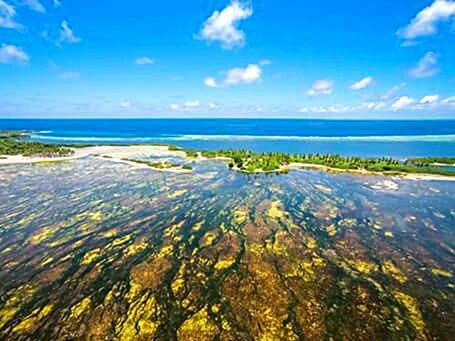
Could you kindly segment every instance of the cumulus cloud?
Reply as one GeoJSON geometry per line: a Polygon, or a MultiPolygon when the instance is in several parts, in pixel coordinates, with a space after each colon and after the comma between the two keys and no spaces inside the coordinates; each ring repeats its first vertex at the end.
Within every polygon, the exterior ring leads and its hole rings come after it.
{"type": "Polygon", "coordinates": [[[66,72],[62,72],[59,76],[61,79],[68,80],[76,80],[80,78],[80,73],[72,71],[64,71],[66,72]]]}
{"type": "Polygon", "coordinates": [[[350,106],[343,105],[339,104],[334,104],[336,105],[323,106],[303,107],[298,110],[302,113],[344,113],[352,111],[350,106]]]}
{"type": "Polygon", "coordinates": [[[72,44],[80,43],[81,39],[74,34],[67,21],[63,20],[61,24],[60,31],[60,35],[58,43],[62,43],[66,42],[72,44]]]}
{"type": "Polygon", "coordinates": [[[386,107],[386,103],[381,101],[376,102],[370,102],[364,103],[357,105],[349,105],[337,104],[325,106],[321,106],[305,107],[300,108],[299,111],[303,113],[355,113],[369,111],[375,111],[383,109],[386,107]]]}
{"type": "Polygon", "coordinates": [[[330,80],[318,80],[313,83],[313,84],[311,88],[307,91],[307,95],[311,96],[328,95],[332,94],[334,82],[330,80]]]}
{"type": "Polygon", "coordinates": [[[387,112],[396,112],[402,110],[414,111],[418,110],[422,110],[426,108],[433,109],[443,106],[455,108],[455,96],[453,96],[440,101],[440,95],[434,94],[436,95],[428,95],[424,96],[419,100],[406,96],[401,97],[395,101],[389,102],[379,100],[377,101],[366,102],[359,104],[348,105],[344,104],[336,104],[317,106],[304,106],[298,109],[302,113],[332,114],[341,113],[347,113],[351,114],[355,113],[380,112],[380,113],[387,112]]]}
{"type": "Polygon", "coordinates": [[[227,85],[248,84],[252,84],[260,80],[262,75],[262,70],[260,66],[256,64],[250,64],[244,68],[234,68],[228,71],[224,83],[227,85]]]}
{"type": "Polygon", "coordinates": [[[0,63],[6,64],[17,63],[26,63],[28,62],[30,58],[29,57],[21,48],[14,45],[6,44],[2,44],[0,50],[0,63]]]}
{"type": "Polygon", "coordinates": [[[415,103],[415,100],[407,96],[402,96],[395,102],[391,105],[391,109],[394,111],[397,111],[402,110],[409,107],[411,105],[415,103]]]}
{"type": "Polygon", "coordinates": [[[447,98],[443,100],[442,99],[442,104],[446,105],[455,106],[455,96],[452,96],[447,98]]]}
{"type": "Polygon", "coordinates": [[[140,57],[135,60],[135,63],[138,65],[151,65],[155,64],[155,60],[152,59],[148,57],[143,56],[145,57],[140,57]]]}
{"type": "Polygon", "coordinates": [[[385,100],[396,97],[407,85],[407,83],[403,82],[399,84],[394,86],[387,91],[381,98],[381,99],[385,100]]]}
{"type": "Polygon", "coordinates": [[[213,42],[220,42],[222,47],[226,49],[231,49],[238,46],[243,46],[245,42],[245,33],[238,28],[239,22],[248,18],[253,14],[252,8],[248,5],[237,0],[233,0],[228,6],[221,11],[215,11],[207,20],[204,24],[197,38],[213,42]]]}
{"type": "Polygon", "coordinates": [[[14,29],[18,29],[22,28],[22,25],[16,22],[14,19],[16,12],[15,8],[11,5],[2,0],[0,0],[0,27],[3,28],[14,29]]]}
{"type": "Polygon", "coordinates": [[[435,0],[433,3],[419,12],[406,27],[398,30],[397,34],[402,37],[409,40],[415,39],[417,37],[433,35],[437,33],[439,24],[454,19],[455,17],[455,1],[447,0],[435,0]]]}
{"type": "Polygon", "coordinates": [[[224,80],[218,81],[213,77],[206,77],[204,80],[204,84],[209,87],[216,87],[231,86],[243,84],[252,84],[258,82],[262,79],[263,70],[262,66],[269,65],[271,62],[268,60],[262,60],[256,64],[250,64],[245,67],[239,67],[233,68],[227,71],[224,80]]]}
{"type": "Polygon", "coordinates": [[[216,82],[215,78],[211,77],[207,77],[204,79],[204,83],[207,87],[211,87],[214,88],[218,86],[217,82],[216,82]]]}
{"type": "Polygon", "coordinates": [[[127,100],[123,100],[125,101],[120,102],[120,106],[125,109],[128,108],[130,108],[132,104],[131,105],[131,101],[127,100]]]}
{"type": "Polygon", "coordinates": [[[189,100],[185,102],[184,101],[183,106],[186,108],[196,108],[200,106],[200,102],[196,100],[189,100]]]}
{"type": "Polygon", "coordinates": [[[370,110],[380,110],[386,107],[386,103],[382,101],[377,101],[379,102],[369,102],[362,104],[362,106],[360,107],[370,110]]]}
{"type": "Polygon", "coordinates": [[[437,67],[438,61],[438,55],[435,53],[430,51],[425,54],[419,61],[415,67],[409,71],[410,76],[417,78],[426,78],[431,77],[435,75],[439,72],[439,68],[437,67]]]}
{"type": "Polygon", "coordinates": [[[365,88],[369,86],[373,83],[373,78],[369,76],[368,76],[351,85],[350,88],[353,90],[360,90],[365,88]]]}
{"type": "MultiPolygon", "coordinates": [[[[180,111],[185,112],[185,111],[189,112],[193,110],[194,109],[200,108],[202,105],[200,101],[198,100],[188,100],[182,103],[173,103],[169,105],[169,108],[174,111],[180,111]]],[[[210,105],[208,106],[211,108],[212,108],[210,105]]]]}
{"type": "Polygon", "coordinates": [[[421,104],[435,104],[439,102],[440,96],[436,94],[437,95],[429,95],[422,97],[420,101],[418,102],[421,104]]]}

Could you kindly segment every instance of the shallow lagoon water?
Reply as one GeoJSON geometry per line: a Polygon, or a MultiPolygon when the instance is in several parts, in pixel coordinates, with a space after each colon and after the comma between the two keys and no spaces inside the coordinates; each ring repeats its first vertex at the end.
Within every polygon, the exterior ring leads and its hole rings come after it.
{"type": "Polygon", "coordinates": [[[0,169],[0,339],[183,340],[280,340],[317,339],[449,340],[455,332],[455,282],[455,182],[413,181],[386,177],[337,174],[315,171],[292,171],[286,175],[243,174],[230,171],[219,161],[206,161],[194,164],[195,172],[188,174],[159,172],[94,158],[61,163],[9,166],[0,169]]]}
{"type": "Polygon", "coordinates": [[[455,148],[455,120],[328,120],[306,119],[70,119],[0,119],[0,130],[32,130],[31,139],[38,142],[70,144],[142,144],[147,143],[176,144],[182,147],[206,150],[231,149],[250,149],[257,152],[322,153],[369,157],[382,157],[387,156],[399,159],[428,156],[452,156],[455,148]]]}

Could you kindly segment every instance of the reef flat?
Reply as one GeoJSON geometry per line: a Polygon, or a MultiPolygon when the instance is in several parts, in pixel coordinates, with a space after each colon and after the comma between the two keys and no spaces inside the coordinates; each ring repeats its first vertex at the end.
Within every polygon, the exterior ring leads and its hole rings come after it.
{"type": "MultiPolygon", "coordinates": [[[[89,155],[62,163],[8,165],[0,169],[0,339],[9,340],[381,340],[450,340],[455,332],[455,287],[453,275],[455,271],[455,183],[442,181],[412,181],[400,178],[329,173],[315,170],[295,170],[283,175],[234,173],[219,160],[196,160],[189,163],[193,172],[164,172],[106,158],[89,155]]],[[[186,156],[164,151],[160,154],[143,159],[151,162],[188,163],[186,156]]]]}
{"type": "Polygon", "coordinates": [[[138,154],[142,156],[149,154],[160,154],[167,153],[194,159],[215,159],[228,161],[229,169],[247,173],[287,173],[289,169],[304,168],[315,168],[335,172],[342,172],[398,176],[404,176],[415,179],[455,180],[455,170],[447,166],[453,166],[453,157],[412,158],[402,161],[388,157],[374,158],[349,157],[335,154],[294,154],[278,152],[266,152],[260,153],[249,150],[204,150],[184,149],[174,145],[131,145],[125,146],[117,145],[68,145],[48,144],[25,141],[31,137],[27,132],[19,131],[0,131],[0,165],[24,163],[52,162],[70,160],[93,155],[111,159],[114,161],[151,167],[156,170],[181,171],[192,171],[192,167],[188,163],[178,164],[166,161],[157,162],[133,158],[138,154]]]}

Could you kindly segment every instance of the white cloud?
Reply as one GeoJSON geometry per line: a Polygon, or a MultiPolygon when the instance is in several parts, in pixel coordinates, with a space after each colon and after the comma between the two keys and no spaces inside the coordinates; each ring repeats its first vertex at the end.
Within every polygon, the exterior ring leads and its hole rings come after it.
{"type": "Polygon", "coordinates": [[[415,100],[407,96],[402,96],[395,102],[391,105],[391,109],[394,111],[398,111],[406,108],[415,103],[415,100]]]}
{"type": "Polygon", "coordinates": [[[407,86],[407,83],[403,82],[399,84],[394,86],[387,91],[387,92],[380,98],[384,100],[396,97],[401,91],[403,89],[407,86]]]}
{"type": "Polygon", "coordinates": [[[80,78],[80,73],[72,71],[64,71],[66,72],[62,72],[59,76],[61,79],[68,80],[76,80],[80,78]]]}
{"type": "Polygon", "coordinates": [[[434,104],[438,102],[440,97],[440,96],[436,94],[437,95],[429,95],[422,97],[422,99],[418,102],[421,104],[434,104]]]}
{"type": "Polygon", "coordinates": [[[21,24],[17,23],[14,19],[16,12],[15,8],[11,5],[2,0],[0,0],[0,27],[2,28],[15,29],[19,29],[23,26],[21,24]]]}
{"type": "Polygon", "coordinates": [[[328,111],[325,108],[321,107],[301,107],[299,110],[299,112],[304,113],[324,113],[328,111]]]}
{"type": "Polygon", "coordinates": [[[250,64],[245,68],[234,68],[228,71],[224,82],[226,85],[249,84],[255,83],[260,80],[262,75],[262,70],[260,66],[256,64],[250,64]]]}
{"type": "Polygon", "coordinates": [[[230,5],[229,5],[221,11],[215,11],[207,20],[204,24],[198,36],[201,39],[209,41],[217,41],[221,42],[222,47],[226,49],[231,49],[237,46],[243,46],[245,42],[245,33],[238,29],[238,23],[242,20],[244,20],[252,16],[253,12],[252,8],[248,5],[236,0],[233,0],[230,5]]]}
{"type": "Polygon", "coordinates": [[[272,64],[272,61],[268,59],[262,59],[259,63],[259,65],[264,66],[272,64]]]}
{"type": "Polygon", "coordinates": [[[405,40],[399,45],[402,47],[411,47],[419,45],[419,42],[415,40],[405,40]]]}
{"type": "Polygon", "coordinates": [[[352,108],[348,106],[339,104],[335,104],[328,107],[327,110],[332,113],[339,113],[348,112],[352,110],[352,108]]]}
{"type": "Polygon", "coordinates": [[[204,80],[204,84],[208,87],[210,87],[214,88],[218,86],[218,85],[216,81],[213,77],[206,77],[204,80]]]}
{"type": "Polygon", "coordinates": [[[302,113],[327,114],[356,114],[378,113],[385,114],[404,110],[409,111],[434,110],[442,108],[455,109],[455,95],[441,100],[440,95],[435,94],[424,96],[419,100],[407,96],[403,96],[393,102],[379,101],[374,101],[351,105],[339,104],[316,106],[304,106],[297,109],[302,113]]]}
{"type": "Polygon", "coordinates": [[[44,6],[37,0],[23,0],[21,1],[22,5],[23,5],[32,10],[37,12],[42,13],[46,12],[46,10],[44,6]]]}
{"type": "Polygon", "coordinates": [[[127,109],[125,108],[130,108],[132,104],[130,100],[125,100],[121,102],[120,101],[120,105],[121,107],[127,109]]]}
{"type": "Polygon", "coordinates": [[[30,59],[28,55],[19,47],[13,45],[7,44],[2,44],[0,50],[0,63],[6,64],[15,63],[27,63],[30,59]]]}
{"type": "Polygon", "coordinates": [[[215,103],[209,103],[208,105],[210,109],[215,109],[219,108],[219,105],[215,103]]]}
{"type": "Polygon", "coordinates": [[[351,107],[339,104],[334,104],[336,105],[325,106],[327,107],[323,106],[303,107],[298,110],[303,113],[344,113],[350,111],[351,107]]]}
{"type": "Polygon", "coordinates": [[[209,87],[217,87],[230,86],[242,84],[252,84],[261,80],[263,70],[261,66],[265,65],[269,65],[271,62],[268,60],[263,60],[256,64],[248,64],[245,68],[239,67],[233,68],[227,71],[225,77],[223,81],[218,81],[212,77],[206,77],[204,80],[204,84],[209,87]]]}
{"type": "Polygon", "coordinates": [[[354,90],[360,90],[365,88],[369,86],[373,83],[373,78],[369,76],[368,76],[351,85],[350,88],[354,90]]]}
{"type": "Polygon", "coordinates": [[[307,91],[307,95],[312,96],[324,95],[328,95],[332,94],[334,82],[330,80],[318,80],[313,83],[312,88],[307,91]]]}
{"type": "Polygon", "coordinates": [[[431,77],[435,75],[439,72],[439,68],[437,67],[438,61],[438,55],[435,53],[430,51],[425,54],[420,60],[415,68],[411,69],[409,72],[410,76],[417,78],[426,78],[431,77]]]}
{"type": "Polygon", "coordinates": [[[200,106],[200,102],[196,100],[189,100],[185,102],[184,101],[183,106],[186,108],[196,108],[200,106]]]}
{"type": "Polygon", "coordinates": [[[155,60],[152,59],[148,57],[143,56],[145,57],[140,57],[135,60],[135,63],[138,65],[151,65],[155,64],[155,60]]]}
{"type": "Polygon", "coordinates": [[[396,112],[401,110],[416,111],[427,109],[437,109],[444,106],[452,108],[455,108],[455,96],[449,97],[443,100],[440,100],[440,96],[436,94],[424,96],[419,100],[407,96],[403,96],[391,103],[384,101],[374,101],[351,105],[339,104],[316,106],[304,106],[298,109],[300,113],[331,114],[340,114],[344,113],[348,114],[352,114],[356,113],[360,114],[373,113],[385,113],[396,112]]]}
{"type": "Polygon", "coordinates": [[[354,106],[339,104],[325,106],[307,107],[303,107],[299,109],[300,112],[305,113],[353,113],[369,111],[376,111],[382,109],[386,107],[386,103],[381,101],[377,102],[369,102],[358,105],[352,105],[354,106]]]}
{"type": "Polygon", "coordinates": [[[386,107],[386,103],[382,101],[377,101],[379,102],[368,102],[361,105],[361,108],[364,108],[370,110],[378,110],[382,109],[386,107]]]}
{"type": "Polygon", "coordinates": [[[67,21],[63,20],[61,24],[60,31],[60,37],[58,43],[69,42],[67,43],[74,44],[78,43],[82,40],[74,34],[67,21]]]}
{"type": "Polygon", "coordinates": [[[57,8],[61,6],[61,1],[59,0],[53,0],[53,4],[55,8],[57,8]]]}
{"type": "Polygon", "coordinates": [[[174,103],[169,105],[170,109],[175,111],[179,110],[180,107],[179,104],[174,103]]]}
{"type": "Polygon", "coordinates": [[[445,105],[455,106],[455,96],[450,96],[452,97],[449,97],[443,100],[442,101],[441,103],[445,105]]]}
{"type": "Polygon", "coordinates": [[[455,2],[450,0],[435,0],[432,4],[420,11],[412,20],[409,25],[399,30],[397,34],[403,38],[411,40],[418,37],[433,35],[437,33],[437,27],[439,23],[451,20],[451,19],[455,18],[455,2]]]}

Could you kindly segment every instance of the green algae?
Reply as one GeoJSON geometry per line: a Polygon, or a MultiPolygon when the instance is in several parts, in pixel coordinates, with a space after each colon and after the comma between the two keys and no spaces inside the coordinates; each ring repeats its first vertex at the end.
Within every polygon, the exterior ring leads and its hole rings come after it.
{"type": "Polygon", "coordinates": [[[229,172],[219,161],[200,161],[189,174],[166,174],[138,169],[104,160],[86,159],[65,165],[8,167],[2,175],[4,196],[10,199],[0,202],[0,339],[24,339],[33,335],[40,339],[147,340],[217,340],[380,339],[449,339],[454,332],[455,318],[452,307],[455,300],[452,284],[454,239],[452,229],[455,218],[447,198],[455,193],[455,187],[445,184],[401,181],[392,194],[371,189],[382,178],[335,175],[309,171],[290,172],[286,175],[248,175],[229,172]]]}

